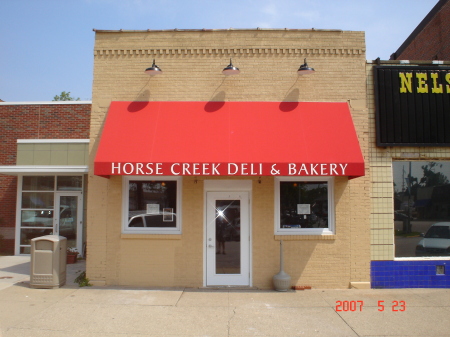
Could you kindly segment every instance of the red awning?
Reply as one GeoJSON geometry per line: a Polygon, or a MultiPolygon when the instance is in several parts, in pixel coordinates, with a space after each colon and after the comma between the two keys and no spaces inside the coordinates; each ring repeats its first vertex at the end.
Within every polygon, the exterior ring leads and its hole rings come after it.
{"type": "Polygon", "coordinates": [[[364,161],[347,103],[281,102],[111,102],[94,163],[94,174],[101,176],[120,175],[197,175],[260,176],[269,175],[292,176],[348,176],[352,178],[364,175],[364,161]]]}

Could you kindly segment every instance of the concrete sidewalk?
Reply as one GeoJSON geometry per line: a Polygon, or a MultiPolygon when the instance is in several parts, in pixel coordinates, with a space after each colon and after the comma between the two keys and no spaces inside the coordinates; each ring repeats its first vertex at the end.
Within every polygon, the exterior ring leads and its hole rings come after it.
{"type": "Polygon", "coordinates": [[[450,336],[450,289],[342,290],[322,290],[316,289],[283,293],[274,291],[217,289],[151,289],[120,287],[80,287],[72,281],[84,268],[84,262],[68,265],[67,284],[59,289],[30,289],[29,284],[29,257],[0,257],[0,336],[43,336],[47,337],[60,336],[450,336]]]}

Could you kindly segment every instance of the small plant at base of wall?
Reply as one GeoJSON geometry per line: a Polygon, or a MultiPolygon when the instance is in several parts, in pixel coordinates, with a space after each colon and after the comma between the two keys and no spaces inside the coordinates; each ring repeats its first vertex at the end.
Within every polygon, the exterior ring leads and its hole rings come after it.
{"type": "Polygon", "coordinates": [[[86,272],[84,271],[73,281],[76,283],[78,283],[79,287],[91,286],[93,285],[89,283],[89,279],[86,276],[86,272]]]}

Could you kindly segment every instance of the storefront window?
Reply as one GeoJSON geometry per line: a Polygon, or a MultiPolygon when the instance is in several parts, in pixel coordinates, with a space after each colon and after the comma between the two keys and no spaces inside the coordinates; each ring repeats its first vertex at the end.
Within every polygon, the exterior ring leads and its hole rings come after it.
{"type": "Polygon", "coordinates": [[[298,180],[286,178],[286,180],[279,178],[276,179],[276,226],[275,233],[279,235],[287,235],[291,234],[296,235],[308,234],[312,235],[333,234],[334,230],[332,204],[332,178],[322,178],[316,179],[311,178],[298,180]]]}
{"type": "Polygon", "coordinates": [[[450,256],[450,162],[398,161],[393,163],[394,197],[395,254],[396,257],[415,257],[450,256]]]}
{"type": "Polygon", "coordinates": [[[126,208],[126,219],[124,219],[124,232],[133,233],[153,233],[157,234],[172,233],[180,233],[180,216],[179,212],[180,206],[180,180],[171,178],[168,179],[152,180],[141,179],[137,177],[133,178],[125,177],[126,183],[126,190],[124,194],[126,199],[124,207],[126,208]]]}
{"type": "Polygon", "coordinates": [[[53,234],[57,233],[68,238],[67,246],[72,247],[77,247],[76,218],[76,211],[66,199],[76,197],[82,191],[83,181],[83,177],[81,176],[24,176],[21,178],[22,182],[20,208],[20,218],[18,226],[20,232],[19,251],[20,254],[30,254],[31,239],[45,235],[53,234]],[[67,196],[71,193],[75,193],[75,196],[67,196]]]}

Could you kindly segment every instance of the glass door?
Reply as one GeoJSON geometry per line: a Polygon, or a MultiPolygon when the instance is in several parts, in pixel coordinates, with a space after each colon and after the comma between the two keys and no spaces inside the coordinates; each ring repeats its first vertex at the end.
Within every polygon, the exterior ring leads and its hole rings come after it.
{"type": "Polygon", "coordinates": [[[67,247],[76,248],[82,256],[82,240],[81,236],[82,230],[82,197],[81,193],[71,192],[58,192],[56,194],[55,213],[54,234],[66,237],[67,239],[67,247]]]}
{"type": "Polygon", "coordinates": [[[206,254],[206,286],[221,285],[242,285],[246,286],[250,285],[250,260],[249,221],[249,201],[248,192],[207,192],[207,199],[206,254]]]}

